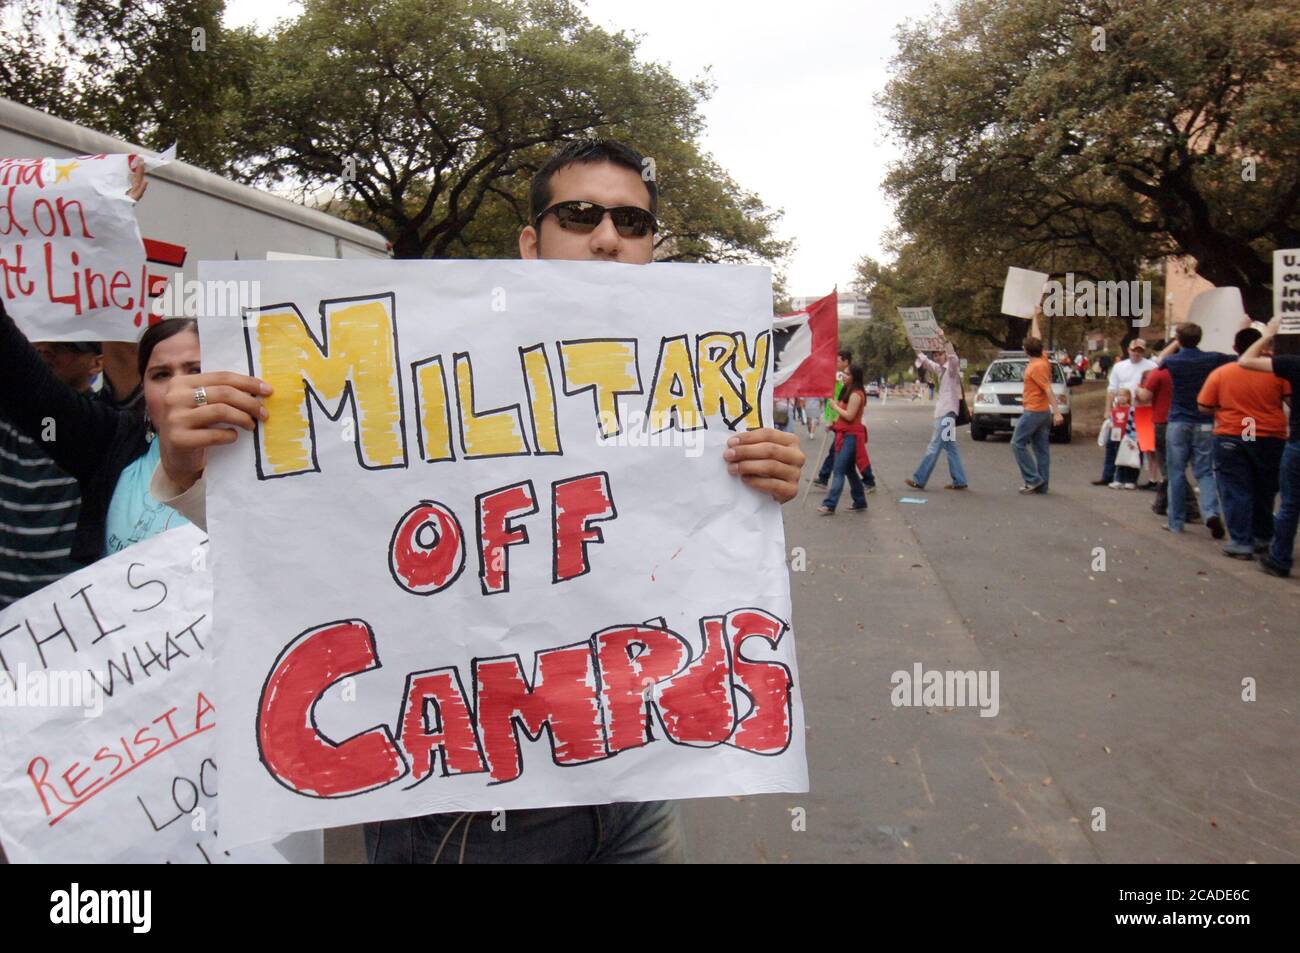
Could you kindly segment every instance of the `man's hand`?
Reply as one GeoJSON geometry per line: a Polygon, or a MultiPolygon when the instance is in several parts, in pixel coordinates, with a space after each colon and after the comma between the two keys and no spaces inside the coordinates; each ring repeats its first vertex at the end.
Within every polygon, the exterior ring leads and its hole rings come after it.
{"type": "Polygon", "coordinates": [[[799,439],[797,435],[770,428],[763,428],[736,434],[729,438],[723,456],[728,462],[728,472],[741,478],[748,486],[771,495],[777,502],[782,503],[794,498],[798,492],[801,469],[807,459],[799,447],[799,439]]]}
{"type": "Polygon", "coordinates": [[[1054,411],[1052,420],[1054,426],[1061,426],[1064,422],[1064,415],[1058,411],[1054,411]]]}
{"type": "Polygon", "coordinates": [[[145,165],[142,158],[132,154],[127,161],[130,173],[130,184],[127,194],[134,201],[139,202],[147,189],[147,183],[145,179],[145,165]]]}
{"type": "Polygon", "coordinates": [[[168,477],[183,490],[188,490],[204,471],[207,447],[233,443],[238,433],[225,424],[252,431],[256,420],[266,421],[268,414],[260,398],[271,394],[271,386],[258,379],[231,372],[208,372],[194,375],[181,375],[170,380],[164,399],[163,419],[154,421],[160,440],[162,465],[168,477]],[[195,403],[195,390],[200,387],[204,389],[206,403],[195,403]]]}

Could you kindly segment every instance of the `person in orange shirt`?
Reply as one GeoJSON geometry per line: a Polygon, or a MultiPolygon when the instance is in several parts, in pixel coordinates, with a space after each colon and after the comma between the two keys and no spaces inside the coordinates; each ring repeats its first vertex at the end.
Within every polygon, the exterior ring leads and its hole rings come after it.
{"type": "MultiPolygon", "coordinates": [[[[1011,444],[1024,481],[1020,493],[1047,493],[1050,473],[1050,433],[1052,426],[1059,426],[1063,421],[1052,386],[1052,368],[1044,353],[1042,339],[1036,336],[1025,338],[1024,349],[1031,359],[1024,373],[1023,412],[1017,422],[1011,444]],[[1031,442],[1033,447],[1032,456],[1029,447],[1031,442]]],[[[1033,330],[1037,330],[1036,317],[1033,330]]]]}
{"type": "MultiPolygon", "coordinates": [[[[1237,364],[1226,364],[1211,373],[1196,398],[1201,413],[1214,413],[1214,469],[1229,540],[1223,549],[1225,555],[1247,561],[1268,550],[1273,534],[1273,508],[1279,485],[1279,470],[1287,436],[1287,420],[1283,399],[1291,394],[1290,384],[1281,378],[1237,364]]],[[[1233,348],[1239,356],[1262,336],[1258,330],[1250,327],[1237,332],[1233,348]]]]}

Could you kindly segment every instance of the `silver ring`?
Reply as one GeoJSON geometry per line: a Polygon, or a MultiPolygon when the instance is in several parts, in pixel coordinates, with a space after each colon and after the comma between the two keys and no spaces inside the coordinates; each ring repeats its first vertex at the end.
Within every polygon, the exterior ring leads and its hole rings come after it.
{"type": "Polygon", "coordinates": [[[205,388],[202,386],[194,388],[193,399],[196,406],[202,406],[206,404],[208,400],[205,388]]]}

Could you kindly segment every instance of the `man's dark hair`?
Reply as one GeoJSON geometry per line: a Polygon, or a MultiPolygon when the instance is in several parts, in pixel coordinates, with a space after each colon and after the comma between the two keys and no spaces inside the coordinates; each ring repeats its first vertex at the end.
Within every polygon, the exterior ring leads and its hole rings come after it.
{"type": "Polygon", "coordinates": [[[848,362],[852,363],[852,354],[851,350],[845,349],[840,349],[838,352],[838,357],[848,362]]]}
{"type": "Polygon", "coordinates": [[[1199,325],[1192,323],[1187,323],[1180,326],[1177,331],[1176,337],[1181,347],[1194,347],[1198,346],[1202,338],[1202,330],[1199,325]]]}
{"type": "Polygon", "coordinates": [[[1253,327],[1249,327],[1238,331],[1234,338],[1234,349],[1237,354],[1241,355],[1262,337],[1262,333],[1257,329],[1253,327]]]}
{"type": "Polygon", "coordinates": [[[1026,353],[1031,357],[1038,357],[1042,355],[1043,351],[1043,343],[1041,339],[1036,337],[1031,336],[1024,339],[1023,346],[1026,353]]]}
{"type": "Polygon", "coordinates": [[[550,183],[555,173],[569,165],[608,162],[631,170],[641,178],[649,193],[649,211],[657,216],[658,191],[653,175],[646,176],[646,168],[652,168],[643,155],[635,149],[613,139],[585,139],[570,142],[549,158],[545,164],[533,177],[530,190],[530,224],[536,224],[537,217],[550,206],[552,197],[550,183]]]}

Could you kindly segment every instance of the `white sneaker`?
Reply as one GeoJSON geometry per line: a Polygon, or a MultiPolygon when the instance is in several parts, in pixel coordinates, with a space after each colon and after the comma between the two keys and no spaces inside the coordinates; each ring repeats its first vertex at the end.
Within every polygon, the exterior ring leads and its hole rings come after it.
{"type": "Polygon", "coordinates": [[[1136,490],[1138,486],[1134,483],[1125,483],[1123,486],[1124,489],[1129,490],[1136,490]]]}
{"type": "Polygon", "coordinates": [[[1113,489],[1120,489],[1124,485],[1117,481],[1112,481],[1108,486],[1113,489]]]}

